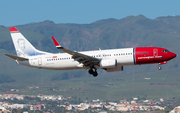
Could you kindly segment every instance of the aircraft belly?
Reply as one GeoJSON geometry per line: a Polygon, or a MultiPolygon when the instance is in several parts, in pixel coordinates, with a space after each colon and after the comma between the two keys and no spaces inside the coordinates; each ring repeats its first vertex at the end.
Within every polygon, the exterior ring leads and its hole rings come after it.
{"type": "Polygon", "coordinates": [[[55,61],[53,62],[46,62],[44,65],[40,66],[44,69],[57,70],[63,70],[78,69],[82,69],[76,66],[80,63],[72,61],[55,61]]]}
{"type": "Polygon", "coordinates": [[[77,67],[77,66],[79,63],[75,61],[64,61],[60,62],[56,65],[60,65],[59,66],[60,69],[67,68],[73,68],[77,67]]]}

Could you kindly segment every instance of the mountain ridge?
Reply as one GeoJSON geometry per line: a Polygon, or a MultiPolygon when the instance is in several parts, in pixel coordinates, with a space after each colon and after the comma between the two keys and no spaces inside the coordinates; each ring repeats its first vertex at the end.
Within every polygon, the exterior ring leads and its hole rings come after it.
{"type": "MultiPolygon", "coordinates": [[[[153,20],[146,17],[142,15],[136,16],[130,16],[120,19],[115,19],[111,18],[107,19],[99,20],[89,24],[57,24],[52,21],[47,20],[42,22],[26,24],[24,25],[20,25],[16,26],[19,31],[38,49],[44,51],[55,53],[58,53],[62,51],[57,50],[52,41],[51,36],[55,36],[58,41],[63,46],[69,49],[79,51],[96,50],[100,48],[103,49],[111,49],[120,48],[150,46],[163,47],[169,49],[173,52],[179,54],[180,42],[180,35],[179,28],[180,24],[179,20],[180,16],[172,17],[159,17],[153,20]]],[[[1,67],[6,66],[5,70],[1,69],[0,68],[1,74],[5,74],[12,78],[14,81],[18,81],[17,78],[12,76],[13,72],[22,76],[22,74],[32,75],[36,73],[42,73],[38,69],[34,69],[20,66],[14,63],[10,59],[5,57],[1,51],[1,61],[4,62],[0,64],[1,67]],[[28,73],[28,70],[34,71],[35,72],[28,73]],[[8,69],[8,65],[11,67],[8,69]],[[25,69],[22,72],[21,69],[25,69]],[[6,71],[10,69],[12,71],[6,71]],[[26,70],[27,72],[23,72],[26,70]],[[15,66],[15,68],[12,67],[15,66]]],[[[13,46],[12,40],[10,36],[8,28],[0,25],[0,49],[7,52],[15,55],[14,44],[13,46]]],[[[174,68],[174,67],[178,68],[179,58],[176,58],[175,60],[168,62],[164,69],[174,68]]],[[[54,76],[50,77],[46,76],[47,80],[52,80],[59,72],[61,77],[62,74],[69,75],[75,77],[71,73],[75,73],[72,71],[67,72],[65,71],[57,71],[53,72],[54,76]]],[[[144,66],[137,69],[137,72],[143,70],[143,69],[148,70],[150,66],[144,66]]],[[[131,70],[132,67],[125,67],[125,73],[129,69],[131,70]]],[[[75,72],[80,73],[80,76],[84,76],[81,70],[75,72]]],[[[42,71],[43,73],[46,72],[47,75],[53,71],[42,71]]],[[[155,70],[152,66],[149,70],[155,70]]],[[[107,73],[111,75],[113,73],[107,73]]]]}

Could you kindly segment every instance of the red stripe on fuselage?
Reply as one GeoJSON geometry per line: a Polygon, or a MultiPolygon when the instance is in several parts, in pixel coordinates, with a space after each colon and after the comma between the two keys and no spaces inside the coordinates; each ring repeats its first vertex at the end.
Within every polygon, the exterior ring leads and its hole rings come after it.
{"type": "Polygon", "coordinates": [[[158,63],[170,60],[171,58],[172,60],[172,52],[164,52],[162,51],[167,49],[156,47],[138,47],[136,48],[135,49],[135,54],[134,52],[135,56],[135,60],[136,64],[145,64],[158,63]]]}

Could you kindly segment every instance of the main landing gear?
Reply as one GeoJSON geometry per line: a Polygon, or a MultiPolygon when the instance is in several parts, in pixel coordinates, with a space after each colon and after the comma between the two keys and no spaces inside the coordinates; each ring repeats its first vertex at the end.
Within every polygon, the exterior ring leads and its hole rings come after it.
{"type": "Polygon", "coordinates": [[[94,67],[89,70],[89,74],[91,74],[95,77],[97,77],[98,76],[97,69],[94,67]]]}

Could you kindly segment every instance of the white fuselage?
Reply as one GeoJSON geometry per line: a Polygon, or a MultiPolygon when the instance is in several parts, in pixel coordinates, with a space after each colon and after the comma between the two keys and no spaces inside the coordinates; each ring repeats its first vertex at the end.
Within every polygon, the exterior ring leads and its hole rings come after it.
{"type": "MultiPolygon", "coordinates": [[[[62,70],[83,69],[88,69],[89,74],[91,74],[95,77],[98,75],[97,70],[99,68],[103,69],[109,72],[123,71],[123,66],[133,65],[150,64],[155,63],[164,64],[168,61],[176,57],[176,54],[168,51],[167,49],[156,47],[143,47],[129,48],[117,49],[101,50],[91,51],[75,52],[71,50],[67,49],[59,44],[57,40],[52,36],[52,39],[57,49],[61,50],[62,51],[66,53],[64,53],[54,54],[38,50],[18,31],[16,27],[10,27],[9,29],[15,48],[17,56],[8,54],[4,54],[7,56],[15,60],[17,63],[31,67],[39,68],[41,69],[58,70],[62,70]]],[[[158,69],[161,69],[160,65],[158,69]]]]}
{"type": "MultiPolygon", "coordinates": [[[[51,54],[43,55],[31,56],[27,58],[30,60],[26,61],[18,61],[18,63],[24,65],[37,68],[53,70],[64,70],[81,69],[89,69],[89,67],[84,67],[82,63],[80,63],[74,59],[73,60],[72,55],[65,53],[59,53],[57,54],[51,54]]],[[[94,57],[100,59],[116,59],[117,61],[117,66],[121,66],[134,65],[135,63],[134,48],[123,48],[125,49],[120,49],[102,50],[90,51],[78,52],[84,54],[88,56],[94,57]]],[[[96,66],[96,68],[101,68],[100,66],[96,66]]]]}

